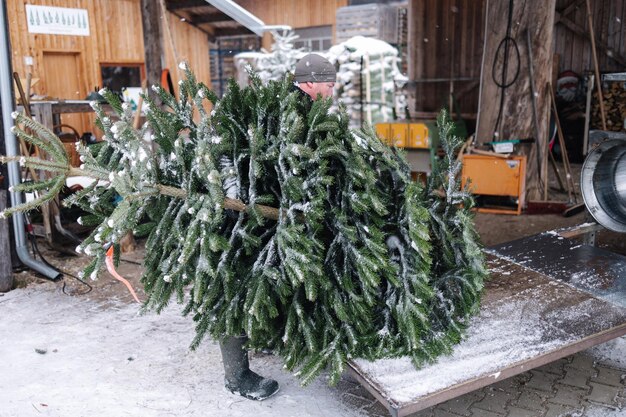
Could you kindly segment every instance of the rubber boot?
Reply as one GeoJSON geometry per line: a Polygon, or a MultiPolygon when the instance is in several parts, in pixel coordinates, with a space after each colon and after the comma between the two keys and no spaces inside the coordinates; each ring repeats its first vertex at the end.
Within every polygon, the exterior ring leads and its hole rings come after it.
{"type": "Polygon", "coordinates": [[[244,348],[244,344],[246,340],[246,336],[236,337],[227,336],[220,340],[220,347],[223,360],[225,375],[225,386],[231,393],[240,395],[246,398],[253,400],[261,401],[275,394],[280,389],[277,381],[263,377],[253,372],[249,368],[248,352],[244,348]]]}

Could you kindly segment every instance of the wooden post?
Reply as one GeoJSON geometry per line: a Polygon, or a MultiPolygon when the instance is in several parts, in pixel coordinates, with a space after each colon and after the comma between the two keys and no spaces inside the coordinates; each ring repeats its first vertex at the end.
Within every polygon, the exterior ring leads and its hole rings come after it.
{"type": "Polygon", "coordinates": [[[569,203],[576,202],[576,195],[575,186],[566,145],[559,118],[554,93],[551,85],[549,89],[550,95],[551,103],[554,114],[557,130],[557,134],[561,150],[561,154],[566,176],[565,180],[568,193],[569,203]]]}
{"type": "MultiPolygon", "coordinates": [[[[514,2],[511,30],[511,37],[516,40],[520,54],[518,79],[512,86],[504,91],[504,103],[500,128],[501,134],[500,139],[526,138],[539,135],[533,147],[521,148],[527,150],[527,180],[528,200],[538,200],[542,198],[540,183],[540,172],[546,172],[545,166],[538,167],[537,149],[546,149],[550,102],[546,89],[552,77],[552,62],[553,56],[552,43],[556,0],[529,0],[525,2],[514,2]],[[538,120],[538,133],[534,130],[532,104],[529,94],[530,87],[527,43],[524,38],[526,29],[530,31],[536,91],[536,104],[538,120]]],[[[486,27],[485,40],[484,61],[481,73],[480,112],[476,136],[477,143],[481,144],[492,141],[502,92],[494,82],[492,72],[495,64],[495,71],[502,71],[502,56],[496,57],[498,46],[507,33],[509,2],[490,2],[489,17],[490,24],[486,27]]],[[[507,81],[513,80],[518,64],[514,48],[510,48],[507,81]]],[[[545,157],[538,162],[543,165],[548,163],[545,157]]],[[[503,55],[504,47],[499,54],[503,55]]]]}
{"type": "MultiPolygon", "coordinates": [[[[425,8],[425,1],[416,0],[410,0],[408,7],[408,72],[410,80],[418,80],[424,77],[424,26],[423,22],[426,15],[425,8]]],[[[413,109],[417,108],[417,103],[421,87],[421,84],[415,84],[415,94],[413,97],[413,102],[409,104],[409,109],[413,109]]]]}
{"type": "MultiPolygon", "coordinates": [[[[10,237],[8,219],[0,219],[0,292],[6,292],[12,290],[13,281],[11,260],[10,237]]],[[[0,177],[0,211],[4,210],[7,206],[7,192],[2,185],[2,177],[0,177]]]]}
{"type": "Polygon", "coordinates": [[[365,58],[364,62],[366,71],[365,78],[365,90],[366,94],[367,112],[366,111],[367,119],[367,123],[372,126],[371,102],[371,89],[370,58],[368,53],[365,53],[364,58],[365,58]]]}
{"type": "Polygon", "coordinates": [[[603,98],[601,77],[600,77],[598,60],[597,55],[595,37],[593,26],[593,18],[590,4],[589,0],[586,0],[586,4],[590,38],[592,49],[592,54],[594,65],[595,74],[597,81],[597,86],[598,100],[600,108],[601,119],[603,128],[603,130],[607,131],[606,122],[606,114],[604,106],[604,102],[603,98]]]}
{"type": "Polygon", "coordinates": [[[588,153],[589,143],[589,137],[590,115],[592,95],[595,79],[594,75],[590,74],[588,77],[588,81],[586,101],[585,114],[585,122],[583,142],[583,154],[585,157],[588,153]]]}
{"type": "MultiPolygon", "coordinates": [[[[141,0],[141,8],[143,31],[146,77],[148,86],[156,85],[160,85],[160,81],[162,69],[162,62],[163,52],[161,32],[161,15],[159,2],[152,0],[141,0]]],[[[148,93],[153,99],[157,99],[152,90],[148,87],[148,93]]]]}
{"type": "MultiPolygon", "coordinates": [[[[55,239],[53,227],[53,221],[54,215],[53,211],[56,206],[55,202],[60,203],[57,195],[55,201],[51,205],[49,201],[41,206],[45,238],[49,246],[52,247],[55,239]]],[[[52,105],[49,103],[39,103],[33,107],[33,112],[32,117],[47,128],[52,131],[54,125],[52,109],[52,105]]],[[[44,179],[46,175],[45,172],[41,172],[44,179]]],[[[30,114],[30,111],[26,114],[30,114]]]]}

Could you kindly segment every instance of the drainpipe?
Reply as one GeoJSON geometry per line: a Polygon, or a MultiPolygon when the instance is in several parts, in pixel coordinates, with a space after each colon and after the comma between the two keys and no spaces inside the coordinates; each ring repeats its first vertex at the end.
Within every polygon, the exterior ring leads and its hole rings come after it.
{"type": "MultiPolygon", "coordinates": [[[[14,124],[11,116],[14,106],[12,86],[10,45],[8,37],[8,22],[6,14],[6,2],[1,2],[0,7],[0,102],[2,117],[2,124],[7,156],[18,156],[18,150],[16,138],[10,129],[14,124]]],[[[61,278],[61,273],[43,263],[33,259],[28,249],[26,239],[24,217],[22,213],[17,213],[12,216],[17,256],[23,264],[50,279],[55,280],[61,278]]],[[[10,186],[18,185],[21,181],[20,171],[17,162],[10,162],[7,167],[10,186]]],[[[22,203],[22,193],[10,192],[11,206],[15,206],[22,203]]]]}

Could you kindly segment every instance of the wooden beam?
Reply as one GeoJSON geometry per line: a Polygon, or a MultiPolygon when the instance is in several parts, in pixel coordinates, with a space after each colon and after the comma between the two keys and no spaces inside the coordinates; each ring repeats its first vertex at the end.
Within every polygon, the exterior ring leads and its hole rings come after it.
{"type": "Polygon", "coordinates": [[[567,16],[577,9],[578,8],[585,3],[585,0],[575,0],[568,6],[556,12],[563,16],[567,16]]]}
{"type": "Polygon", "coordinates": [[[216,37],[228,36],[249,35],[254,33],[244,27],[238,27],[236,28],[214,28],[214,32],[213,36],[216,37]]]}
{"type": "Polygon", "coordinates": [[[171,10],[170,12],[182,20],[208,35],[208,38],[209,42],[214,42],[214,37],[211,31],[208,30],[191,21],[189,14],[189,13],[183,11],[171,10]]]}
{"type": "Polygon", "coordinates": [[[168,1],[166,5],[168,11],[172,11],[192,8],[203,7],[213,7],[210,4],[203,0],[186,0],[184,1],[174,2],[168,1]]]}
{"type": "Polygon", "coordinates": [[[210,23],[234,21],[232,18],[223,13],[213,13],[211,14],[199,14],[191,15],[189,19],[191,23],[196,24],[201,24],[210,23]]]}
{"type": "MultiPolygon", "coordinates": [[[[162,59],[164,55],[161,32],[161,19],[160,6],[158,1],[150,0],[141,0],[141,13],[142,17],[145,63],[146,78],[148,86],[159,85],[160,83],[162,68],[162,59]]],[[[154,99],[158,98],[154,92],[149,87],[146,92],[154,99]]]]}
{"type": "MultiPolygon", "coordinates": [[[[561,24],[574,33],[590,41],[591,41],[591,37],[590,33],[579,25],[572,21],[564,15],[556,12],[555,19],[555,23],[559,23],[561,24]]],[[[596,47],[606,54],[606,56],[623,66],[626,66],[626,57],[624,57],[604,43],[596,40],[596,47]]]]}

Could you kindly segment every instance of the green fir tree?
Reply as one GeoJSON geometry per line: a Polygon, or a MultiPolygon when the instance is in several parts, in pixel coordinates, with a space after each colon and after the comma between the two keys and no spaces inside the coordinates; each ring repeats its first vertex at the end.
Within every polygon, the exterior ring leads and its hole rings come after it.
{"type": "Polygon", "coordinates": [[[337,382],[348,359],[410,356],[417,367],[449,351],[460,338],[469,316],[477,311],[486,270],[470,213],[473,201],[467,191],[460,189],[459,164],[454,157],[460,141],[449,134],[452,124],[444,112],[438,119],[445,157],[435,168],[426,186],[411,181],[409,167],[400,152],[380,142],[371,126],[355,131],[348,128],[349,119],[343,107],[338,113],[329,112],[330,99],[311,102],[294,89],[291,76],[264,84],[253,74],[251,85],[241,89],[233,80],[221,101],[184,66],[186,77],[180,84],[179,101],[160,87],[154,88],[164,106],[160,108],[148,97],[147,124],[134,130],[132,110],[111,92],[102,91],[116,115],[108,116],[97,102],[93,104],[106,141],[95,147],[79,146],[83,167],[71,168],[60,141],[47,129],[18,113],[16,134],[51,154],[53,162],[29,157],[3,158],[4,162],[19,160],[26,165],[59,174],[51,180],[17,186],[18,191],[41,190],[40,199],[4,213],[34,208],[58,193],[68,175],[81,174],[100,180],[65,200],[91,213],[81,219],[95,230],[77,249],[95,258],[83,274],[96,278],[111,244],[119,258],[119,240],[130,230],[147,238],[142,282],[148,295],[144,308],[160,311],[174,298],[196,322],[196,336],[191,345],[196,348],[207,335],[217,338],[247,334],[250,348],[271,348],[306,384],[328,367],[332,384],[337,382]],[[148,136],[157,146],[143,141],[148,136]],[[123,198],[115,205],[116,194],[123,198]]]}

